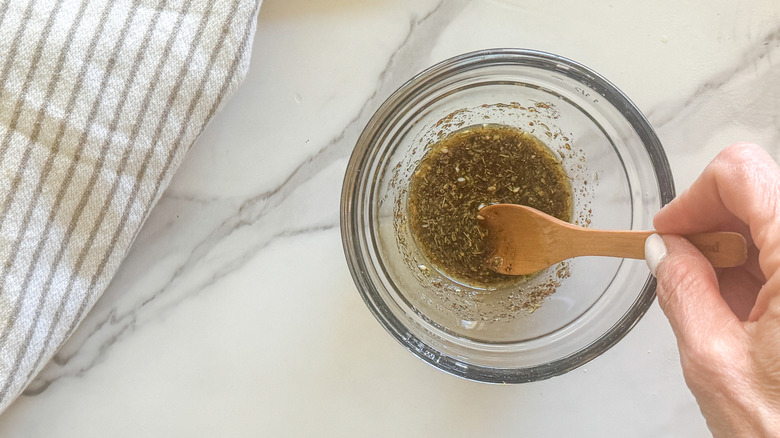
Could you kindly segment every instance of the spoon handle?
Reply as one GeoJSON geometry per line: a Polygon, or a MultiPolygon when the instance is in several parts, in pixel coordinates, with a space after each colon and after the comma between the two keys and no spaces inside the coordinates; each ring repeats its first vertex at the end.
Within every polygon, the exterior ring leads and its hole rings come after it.
{"type": "Polygon", "coordinates": [[[745,263],[747,256],[747,245],[745,239],[741,234],[733,232],[713,232],[709,233],[702,233],[684,236],[688,240],[706,257],[713,267],[720,268],[739,266],[745,263]]]}
{"type": "MultiPolygon", "coordinates": [[[[581,235],[574,233],[569,237],[575,241],[580,238],[586,239],[580,244],[573,244],[570,248],[581,248],[581,253],[575,256],[593,255],[640,259],[644,259],[644,241],[655,231],[610,231],[579,228],[581,235]]],[[[705,256],[712,266],[717,268],[732,267],[742,265],[747,257],[747,248],[745,239],[741,234],[733,232],[709,232],[683,236],[689,241],[705,256]]]]}

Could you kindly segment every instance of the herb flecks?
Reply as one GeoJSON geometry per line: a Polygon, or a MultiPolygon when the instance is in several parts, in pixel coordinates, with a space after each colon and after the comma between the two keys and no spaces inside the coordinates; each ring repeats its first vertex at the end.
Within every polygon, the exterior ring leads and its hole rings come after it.
{"type": "Polygon", "coordinates": [[[465,128],[452,134],[432,146],[419,165],[411,179],[409,204],[410,222],[415,239],[432,263],[451,279],[479,287],[492,287],[507,283],[507,277],[489,270],[488,263],[490,249],[486,241],[487,232],[479,223],[478,211],[484,206],[500,203],[510,203],[530,206],[566,221],[572,218],[572,193],[568,178],[560,163],[543,142],[525,131],[504,125],[483,125],[465,128]]]}

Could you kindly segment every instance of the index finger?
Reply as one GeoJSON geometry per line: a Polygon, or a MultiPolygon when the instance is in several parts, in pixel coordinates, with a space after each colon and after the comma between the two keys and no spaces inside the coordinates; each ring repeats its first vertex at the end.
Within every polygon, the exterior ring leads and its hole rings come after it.
{"type": "Polygon", "coordinates": [[[748,234],[758,248],[780,248],[779,224],[780,204],[780,169],[772,157],[757,145],[742,143],[727,147],[708,165],[696,181],[655,216],[654,225],[658,232],[684,235],[704,231],[731,230],[748,234]]]}

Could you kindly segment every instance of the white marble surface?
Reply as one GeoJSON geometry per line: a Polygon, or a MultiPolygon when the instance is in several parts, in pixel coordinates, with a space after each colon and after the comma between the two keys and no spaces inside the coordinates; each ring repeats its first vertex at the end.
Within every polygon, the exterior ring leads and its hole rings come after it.
{"type": "Polygon", "coordinates": [[[148,221],[112,285],[76,333],[28,390],[0,418],[1,437],[67,437],[458,436],[703,437],[709,433],[682,379],[673,336],[657,304],[624,340],[604,355],[567,375],[532,384],[501,386],[472,383],[438,371],[407,352],[379,326],[360,299],[344,261],[338,226],[341,181],[348,156],[364,124],[386,96],[413,74],[435,62],[466,51],[499,46],[533,48],[565,55],[602,73],[630,96],[649,117],[666,148],[679,190],[686,188],[720,148],[739,140],[758,141],[780,158],[780,8],[778,0],[621,2],[608,0],[540,2],[503,0],[459,1],[265,0],[261,12],[248,79],[199,140],[148,221]]]}

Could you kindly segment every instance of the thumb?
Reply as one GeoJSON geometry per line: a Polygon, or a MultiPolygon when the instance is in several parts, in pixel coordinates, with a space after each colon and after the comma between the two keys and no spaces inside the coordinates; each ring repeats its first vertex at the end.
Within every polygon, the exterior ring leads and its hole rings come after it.
{"type": "Polygon", "coordinates": [[[658,235],[653,235],[645,242],[645,252],[648,265],[657,279],[657,295],[659,304],[670,323],[679,343],[692,347],[706,345],[712,338],[719,338],[727,328],[733,327],[734,322],[740,322],[721,295],[716,275],[713,268],[703,255],[689,242],[680,236],[666,235],[662,238],[658,235]]]}

